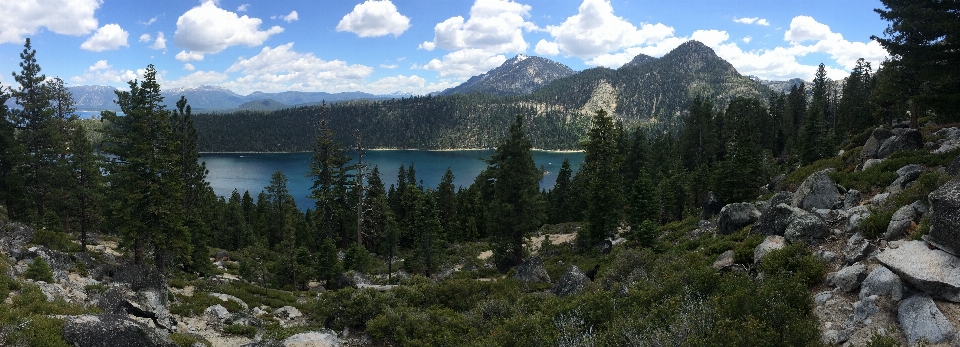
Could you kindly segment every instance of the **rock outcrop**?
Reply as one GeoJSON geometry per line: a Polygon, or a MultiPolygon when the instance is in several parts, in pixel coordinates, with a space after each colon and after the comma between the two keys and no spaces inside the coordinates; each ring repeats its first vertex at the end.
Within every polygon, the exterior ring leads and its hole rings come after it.
{"type": "Polygon", "coordinates": [[[904,281],[936,298],[960,303],[960,258],[938,249],[930,249],[923,241],[908,241],[902,243],[896,248],[887,248],[877,256],[878,261],[897,274],[904,281]]]}
{"type": "Polygon", "coordinates": [[[340,342],[336,335],[330,332],[306,332],[291,336],[282,341],[282,346],[287,347],[339,347],[340,342]]]}
{"type": "Polygon", "coordinates": [[[786,240],[783,236],[772,235],[765,238],[763,242],[754,249],[754,262],[757,267],[760,263],[763,257],[767,255],[771,251],[784,248],[786,245],[786,240]]]}
{"type": "Polygon", "coordinates": [[[91,315],[69,316],[64,319],[64,325],[62,331],[64,340],[73,346],[80,347],[110,347],[119,346],[168,347],[178,347],[173,341],[153,329],[122,315],[102,314],[104,315],[91,315]]]}
{"type": "Polygon", "coordinates": [[[576,294],[582,291],[584,287],[590,280],[577,266],[571,265],[562,276],[552,289],[552,292],[559,297],[563,297],[576,294]]]}
{"type": "Polygon", "coordinates": [[[815,209],[832,209],[839,199],[840,194],[836,184],[828,175],[831,170],[824,170],[815,173],[806,178],[797,189],[793,197],[792,206],[796,207],[809,211],[815,209]]]}
{"type": "Polygon", "coordinates": [[[960,255],[960,178],[955,178],[928,195],[928,198],[931,204],[931,217],[930,215],[931,228],[927,238],[928,242],[949,253],[956,255],[960,255]]]}
{"type": "Polygon", "coordinates": [[[924,148],[922,136],[918,130],[906,128],[889,129],[879,128],[874,131],[861,150],[861,154],[863,158],[868,158],[883,159],[898,151],[911,151],[924,148]]]}
{"type": "Polygon", "coordinates": [[[861,282],[861,289],[859,296],[861,299],[872,295],[889,295],[893,301],[901,301],[903,293],[902,282],[899,277],[884,266],[878,266],[861,282]]]}
{"type": "Polygon", "coordinates": [[[839,289],[845,292],[852,292],[858,288],[867,276],[867,269],[865,265],[859,264],[846,267],[835,273],[829,274],[827,282],[835,286],[839,289]]]}
{"type": "Polygon", "coordinates": [[[513,278],[518,279],[524,282],[550,282],[550,277],[545,268],[545,265],[540,257],[532,257],[517,267],[513,278]]]}
{"type": "Polygon", "coordinates": [[[912,346],[922,339],[926,340],[926,342],[935,344],[954,340],[957,333],[956,329],[937,307],[931,297],[922,293],[913,296],[902,301],[898,310],[898,316],[901,328],[906,336],[908,344],[912,346]]]}
{"type": "Polygon", "coordinates": [[[734,203],[724,206],[720,211],[718,221],[718,234],[728,235],[740,229],[757,221],[761,217],[761,212],[752,203],[734,203]]]}
{"type": "Polygon", "coordinates": [[[920,200],[913,203],[913,204],[904,206],[897,210],[892,216],[886,231],[883,235],[884,239],[889,240],[897,240],[904,237],[912,226],[919,222],[922,217],[927,211],[927,209],[920,200]]]}

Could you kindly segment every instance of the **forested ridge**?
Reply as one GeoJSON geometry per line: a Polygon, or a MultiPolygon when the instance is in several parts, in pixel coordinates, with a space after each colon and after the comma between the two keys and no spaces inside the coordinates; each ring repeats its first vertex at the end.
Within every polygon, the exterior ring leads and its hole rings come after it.
{"type": "MultiPolygon", "coordinates": [[[[478,94],[322,105],[275,112],[195,116],[185,97],[167,109],[153,66],[116,96],[124,117],[104,111],[102,122],[83,122],[72,115],[72,97],[59,79],[46,79],[28,38],[14,87],[0,88],[0,102],[15,97],[18,109],[0,108],[0,244],[8,255],[0,257],[0,345],[64,345],[78,317],[88,321],[126,318],[90,301],[131,300],[183,328],[157,337],[168,345],[209,344],[214,335],[270,345],[307,331],[374,346],[496,345],[525,346],[652,346],[660,344],[700,346],[816,346],[843,342],[871,321],[845,310],[835,325],[824,324],[814,293],[825,292],[837,301],[856,296],[831,267],[871,261],[869,248],[839,251],[847,239],[879,244],[900,210],[952,184],[959,192],[960,116],[956,91],[957,57],[940,51],[954,49],[957,32],[918,24],[932,17],[953,20],[938,3],[885,0],[880,15],[892,23],[881,42],[894,56],[877,69],[861,59],[844,81],[830,81],[821,63],[811,84],[797,84],[787,92],[740,95],[733,91],[748,85],[716,74],[729,89],[700,84],[679,111],[671,111],[673,94],[644,89],[635,93],[664,99],[635,104],[650,111],[644,121],[625,119],[619,106],[581,111],[569,120],[563,110],[583,107],[576,103],[539,108],[537,101],[598,83],[614,85],[615,70],[592,69],[579,79],[561,79],[530,96],[495,97],[478,94]],[[277,170],[264,190],[215,196],[198,155],[215,123],[210,119],[301,124],[258,141],[255,126],[242,136],[215,138],[239,146],[245,136],[267,150],[284,148],[283,138],[307,137],[303,148],[313,153],[309,174],[313,207],[299,209],[287,188],[287,174],[277,170]],[[496,148],[485,169],[469,186],[455,187],[450,169],[435,189],[421,185],[415,163],[395,169],[352,164],[346,154],[360,132],[363,148],[380,147],[378,136],[406,145],[430,148],[417,141],[448,141],[453,148],[464,134],[444,132],[462,125],[500,129],[466,139],[496,148]],[[565,161],[553,189],[541,192],[531,150],[544,141],[568,140],[586,153],[578,171],[565,161]],[[816,179],[835,194],[822,205],[808,206],[799,197],[812,196],[816,179]],[[851,229],[840,215],[856,209],[869,212],[851,229]],[[939,53],[939,62],[918,58],[918,47],[939,53]],[[916,36],[952,38],[945,43],[917,40],[916,36]],[[815,247],[825,243],[854,260],[815,247]],[[385,186],[381,177],[396,174],[398,184],[385,186]],[[430,118],[440,113],[462,115],[448,120],[430,118]],[[556,135],[544,135],[537,127],[556,127],[556,135]],[[308,114],[316,119],[310,124],[296,123],[308,114]],[[785,211],[793,220],[770,219],[785,211]],[[571,122],[583,128],[568,136],[571,122]],[[860,192],[871,198],[860,207],[860,192]],[[730,211],[747,209],[744,219],[730,211]],[[909,183],[905,169],[915,170],[909,183]]],[[[921,341],[904,323],[863,332],[857,341],[881,347],[921,341]]],[[[907,240],[933,234],[930,217],[912,220],[892,240],[905,249],[907,240]]],[[[860,295],[860,307],[900,300],[894,294],[860,295]]],[[[667,78],[642,67],[670,61],[669,56],[626,69],[648,72],[649,78],[667,78]]],[[[609,106],[593,88],[586,104],[609,106]]],[[[154,328],[132,320],[127,326],[153,332],[154,328]]],[[[693,71],[703,59],[679,60],[693,71]]],[[[945,212],[956,221],[956,208],[945,212]]]]}
{"type": "MultiPolygon", "coordinates": [[[[659,59],[642,64],[626,66],[620,69],[594,68],[556,80],[530,94],[517,96],[497,96],[480,93],[414,97],[381,101],[355,101],[334,103],[329,106],[330,127],[337,132],[337,141],[351,144],[359,131],[367,148],[440,149],[473,148],[492,148],[504,137],[513,115],[523,114],[534,148],[575,150],[587,131],[590,115],[602,108],[624,125],[653,124],[662,129],[677,130],[691,100],[697,96],[725,103],[735,97],[755,97],[767,95],[767,88],[739,74],[730,64],[716,56],[711,49],[696,41],[689,41],[659,59]]],[[[222,114],[203,114],[196,117],[201,152],[234,152],[309,151],[311,141],[316,135],[321,106],[315,105],[266,112],[244,111],[222,114]]]]}

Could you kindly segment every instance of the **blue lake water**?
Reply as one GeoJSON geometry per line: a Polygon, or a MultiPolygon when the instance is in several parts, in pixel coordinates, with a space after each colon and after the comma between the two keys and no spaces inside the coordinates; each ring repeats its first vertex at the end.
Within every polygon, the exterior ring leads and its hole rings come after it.
{"type": "MultiPolygon", "coordinates": [[[[313,153],[204,153],[201,157],[209,171],[207,178],[217,195],[228,197],[235,188],[241,193],[248,190],[254,198],[268,185],[272,174],[279,170],[283,171],[288,180],[288,187],[300,209],[313,208],[315,202],[308,198],[312,181],[307,176],[313,153]]],[[[486,168],[486,163],[479,158],[488,158],[495,152],[491,150],[465,150],[443,151],[405,150],[367,150],[364,156],[364,162],[378,167],[383,181],[387,189],[392,184],[396,184],[398,170],[401,165],[408,167],[413,163],[418,181],[422,181],[425,187],[435,188],[448,166],[455,175],[454,185],[458,187],[471,185],[478,174],[486,168]]],[[[534,161],[538,167],[542,167],[547,173],[541,181],[541,189],[551,189],[555,183],[556,175],[564,159],[568,158],[575,174],[584,158],[584,152],[567,152],[533,151],[534,161]]],[[[347,152],[351,157],[355,157],[355,152],[347,152]]]]}

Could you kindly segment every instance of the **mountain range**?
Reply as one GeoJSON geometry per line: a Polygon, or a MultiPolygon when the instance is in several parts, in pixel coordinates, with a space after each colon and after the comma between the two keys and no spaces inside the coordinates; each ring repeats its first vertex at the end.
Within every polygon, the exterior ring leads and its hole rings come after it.
{"type": "Polygon", "coordinates": [[[331,104],[326,110],[314,105],[270,111],[242,111],[212,115],[199,115],[195,118],[201,150],[210,152],[277,151],[310,151],[318,132],[317,123],[325,115],[337,141],[344,144],[355,143],[357,133],[363,134],[364,148],[444,149],[497,147],[516,115],[523,115],[528,122],[526,131],[535,147],[545,149],[576,149],[589,128],[592,115],[598,110],[605,110],[626,127],[643,124],[677,130],[691,100],[698,96],[713,100],[719,109],[736,97],[758,97],[765,100],[771,89],[759,82],[741,74],[728,62],[718,57],[712,49],[696,41],[688,41],[659,59],[642,55],[618,69],[598,67],[570,74],[566,67],[543,58],[519,56],[508,60],[502,65],[459,86],[435,95],[395,99],[345,101],[331,104]]]}

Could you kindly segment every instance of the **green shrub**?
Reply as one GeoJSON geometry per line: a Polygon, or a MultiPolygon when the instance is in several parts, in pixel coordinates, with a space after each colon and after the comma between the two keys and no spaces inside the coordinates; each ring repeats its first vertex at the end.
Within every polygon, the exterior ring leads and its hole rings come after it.
{"type": "Polygon", "coordinates": [[[875,208],[870,216],[862,220],[856,230],[862,234],[865,238],[874,239],[881,237],[886,231],[888,227],[894,211],[886,209],[882,209],[876,210],[875,208]]]}
{"type": "Polygon", "coordinates": [[[738,244],[734,249],[734,262],[738,264],[754,264],[754,249],[764,241],[764,237],[759,235],[750,235],[750,236],[738,244]]]}
{"type": "Polygon", "coordinates": [[[60,231],[52,230],[45,228],[39,228],[34,231],[34,235],[31,242],[35,244],[44,246],[52,250],[56,250],[64,252],[80,252],[80,246],[70,240],[69,236],[65,233],[60,231]]]}
{"type": "Polygon", "coordinates": [[[53,283],[53,274],[51,269],[49,265],[40,257],[35,257],[34,259],[28,267],[24,275],[25,278],[32,279],[38,281],[43,281],[49,283],[53,283]]]}
{"type": "Polygon", "coordinates": [[[256,334],[257,330],[255,327],[241,324],[231,324],[223,328],[223,331],[229,334],[243,336],[245,336],[249,338],[253,338],[256,334]]]}
{"type": "Polygon", "coordinates": [[[809,165],[800,168],[788,174],[781,184],[785,187],[800,185],[807,177],[816,172],[829,168],[833,168],[839,170],[843,169],[843,161],[838,157],[827,158],[819,160],[809,165]]]}
{"type": "Polygon", "coordinates": [[[806,244],[800,242],[796,242],[778,250],[774,250],[765,255],[761,261],[760,268],[763,273],[770,277],[784,276],[796,279],[799,282],[808,286],[812,286],[821,283],[826,272],[826,268],[824,264],[812,254],[806,244]]]}
{"type": "Polygon", "coordinates": [[[928,234],[930,230],[931,225],[930,224],[930,214],[925,214],[922,218],[920,222],[918,230],[912,234],[910,236],[912,240],[922,240],[923,236],[928,234]]]}
{"type": "Polygon", "coordinates": [[[194,316],[201,315],[208,307],[220,304],[230,312],[236,312],[242,310],[242,306],[238,303],[232,300],[223,301],[218,298],[211,296],[204,292],[195,292],[193,296],[188,296],[175,294],[175,298],[180,302],[170,306],[170,312],[176,314],[184,316],[194,316]]]}

